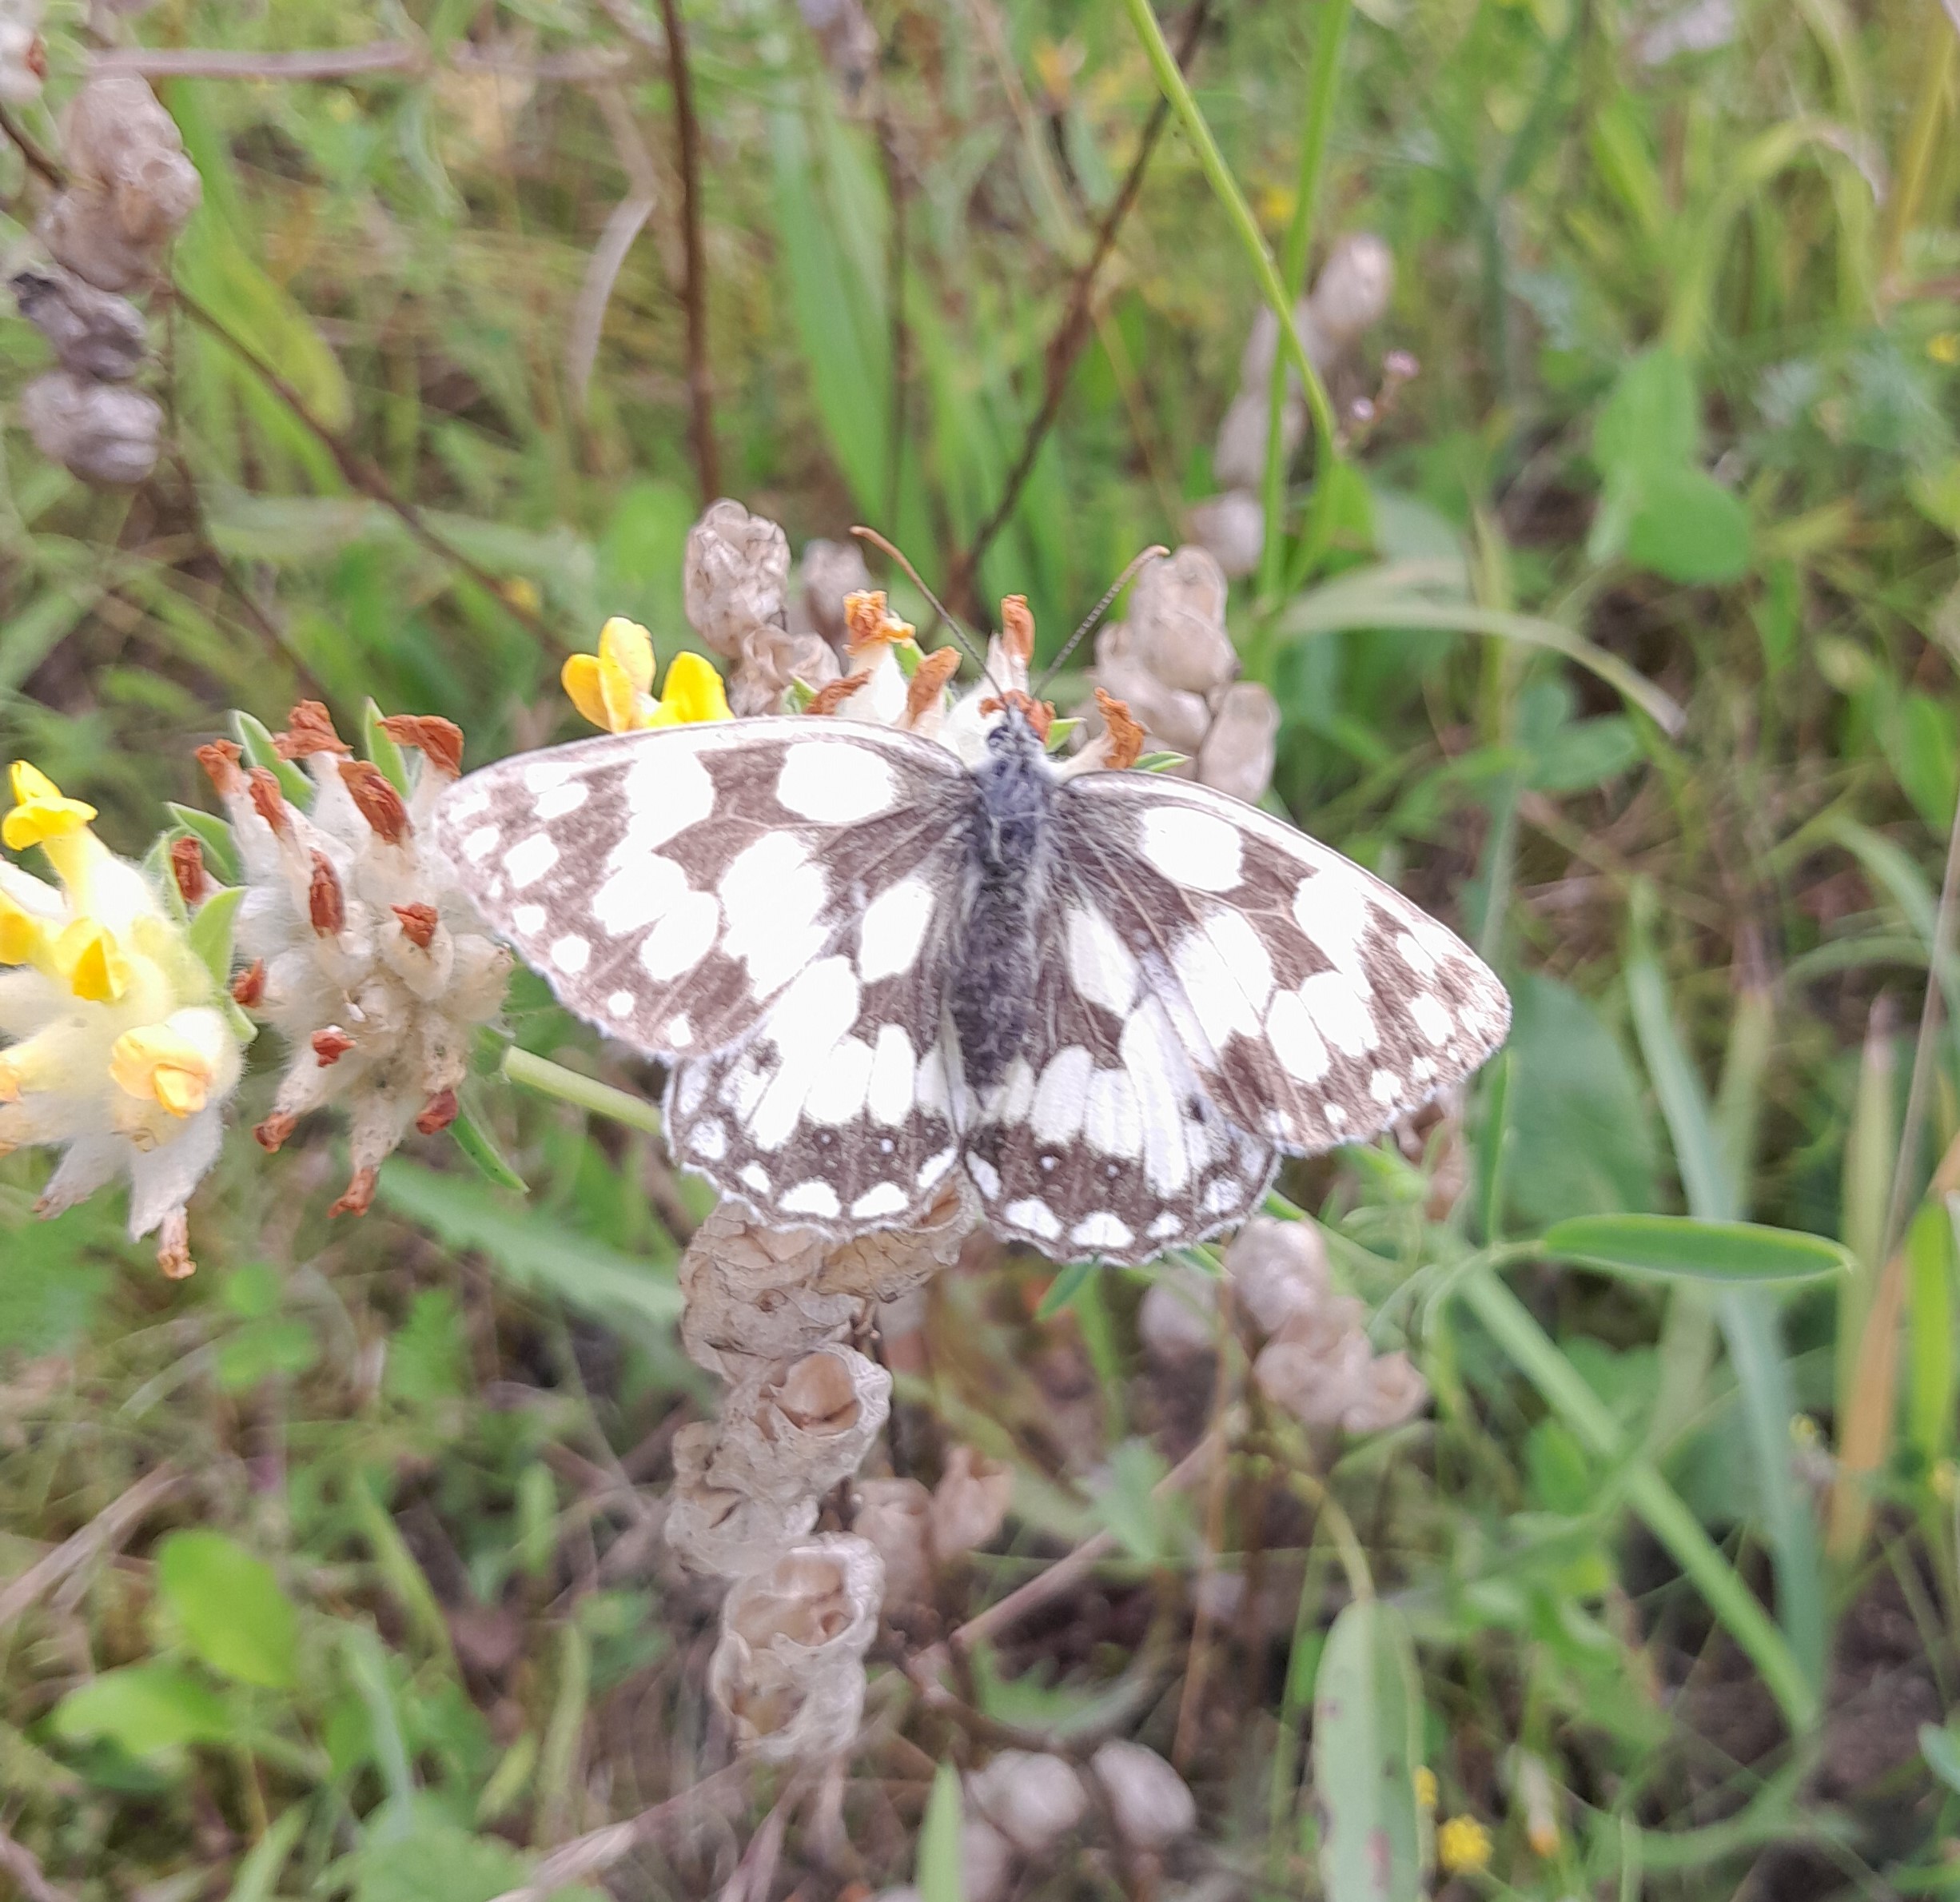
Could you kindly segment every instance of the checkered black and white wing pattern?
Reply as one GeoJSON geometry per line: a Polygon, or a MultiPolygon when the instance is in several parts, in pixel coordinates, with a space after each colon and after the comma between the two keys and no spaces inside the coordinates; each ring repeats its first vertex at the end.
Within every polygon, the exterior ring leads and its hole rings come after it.
{"type": "Polygon", "coordinates": [[[1085,775],[1063,787],[1057,806],[1058,855],[1084,917],[1069,946],[1070,981],[1114,1009],[1128,996],[1150,996],[1161,1007],[1207,1097],[1228,1118],[1289,1152],[1313,1153],[1375,1134],[1473,1071],[1503,1042],[1509,1022],[1509,1000],[1496,976],[1448,929],[1352,862],[1258,810],[1205,787],[1155,776],[1110,772],[1085,775]]]}
{"type": "MultiPolygon", "coordinates": [[[[939,863],[970,799],[970,779],[950,753],[914,738],[868,725],[783,718],[691,725],[596,739],[512,759],[468,776],[446,796],[439,818],[440,836],[484,917],[549,980],[567,1007],[646,1053],[673,1057],[724,1051],[781,1016],[792,998],[838,1020],[844,995],[838,959],[861,999],[874,971],[911,969],[934,927],[939,898],[959,883],[939,863]]],[[[929,1020],[905,1026],[922,1053],[938,1035],[936,1001],[929,1020]]]]}
{"type": "Polygon", "coordinates": [[[1134,1265],[1237,1222],[1257,1209],[1277,1166],[1274,1144],[1233,1122],[1205,1091],[1161,996],[1137,981],[1123,988],[1100,980],[1109,965],[1108,918],[1065,865],[1040,921],[1034,976],[1034,1007],[1026,1042],[1001,1080],[978,1103],[967,1139],[966,1166],[992,1228],[1061,1261],[1090,1258],[1134,1265]]]}

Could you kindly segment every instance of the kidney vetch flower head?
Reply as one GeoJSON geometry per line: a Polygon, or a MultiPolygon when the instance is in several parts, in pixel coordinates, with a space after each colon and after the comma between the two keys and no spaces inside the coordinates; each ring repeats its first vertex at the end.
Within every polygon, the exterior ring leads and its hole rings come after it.
{"type": "Polygon", "coordinates": [[[241,1041],[217,976],[229,961],[229,905],[206,875],[194,847],[149,872],[114,855],[90,830],[97,812],[23,760],[10,768],[13,805],[0,824],[0,839],[15,852],[39,847],[59,879],[54,886],[0,859],[0,1154],[30,1145],[59,1146],[64,1153],[38,1205],[40,1214],[54,1215],[121,1177],[129,1179],[131,1238],[159,1232],[158,1262],[173,1277],[191,1273],[186,1203],[221,1146],[223,1107],[241,1073],[241,1041]]]}
{"type": "Polygon", "coordinates": [[[441,792],[460,772],[463,735],[452,723],[435,717],[370,716],[369,760],[356,758],[322,704],[301,702],[277,737],[241,720],[237,728],[260,757],[249,762],[243,745],[224,740],[199,748],[199,759],[225,803],[246,887],[237,921],[238,951],[247,964],[232,987],[233,998],[278,1028],[291,1053],[269,1115],[253,1132],[269,1153],[281,1148],[303,1114],[332,1103],[350,1114],[351,1180],[331,1213],[364,1214],[372,1202],[380,1166],[412,1126],[432,1134],[456,1122],[474,1033],[501,1009],[512,958],[485,933],[428,823],[441,792]]]}
{"type": "Polygon", "coordinates": [[[679,652],[668,665],[663,696],[653,695],[655,660],[651,635],[643,625],[616,616],[603,624],[597,654],[577,653],[567,659],[561,672],[561,684],[580,715],[592,724],[614,733],[729,719],[731,713],[722,679],[711,663],[693,652],[679,652]]]}

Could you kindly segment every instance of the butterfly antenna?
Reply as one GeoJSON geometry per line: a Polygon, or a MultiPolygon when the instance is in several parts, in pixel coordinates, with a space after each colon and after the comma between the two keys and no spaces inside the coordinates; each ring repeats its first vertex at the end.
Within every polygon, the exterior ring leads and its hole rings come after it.
{"type": "Polygon", "coordinates": [[[966,630],[926,584],[910,561],[897,547],[877,531],[862,525],[854,525],[849,532],[855,536],[873,545],[896,563],[912,581],[968,656],[973,660],[984,677],[999,691],[999,684],[994,680],[983,653],[978,651],[966,630]]]}
{"type": "Polygon", "coordinates": [[[1034,695],[1038,699],[1076,648],[1100,623],[1109,608],[1138,572],[1149,561],[1169,556],[1169,550],[1161,544],[1154,544],[1141,551],[1129,563],[1050,663],[1034,695]]]}

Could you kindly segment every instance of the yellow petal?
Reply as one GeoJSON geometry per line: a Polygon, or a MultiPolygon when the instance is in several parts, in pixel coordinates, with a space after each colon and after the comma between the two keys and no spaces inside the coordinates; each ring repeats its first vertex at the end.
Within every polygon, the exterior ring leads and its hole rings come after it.
{"type": "Polygon", "coordinates": [[[0,965],[19,965],[31,962],[44,947],[46,937],[46,923],[12,900],[0,893],[0,965]]]}
{"type": "Polygon", "coordinates": [[[726,720],[732,717],[722,678],[706,659],[690,651],[677,655],[668,668],[663,696],[651,724],[662,725],[726,720]]]}
{"type": "Polygon", "coordinates": [[[97,817],[97,809],[84,802],[66,798],[54,784],[28,762],[17,760],[10,769],[11,788],[16,804],[0,824],[0,837],[7,847],[16,851],[79,832],[97,817]]]}
{"type": "Polygon", "coordinates": [[[131,1096],[157,1103],[170,1114],[182,1118],[205,1107],[216,1071],[210,1057],[181,1031],[166,1023],[126,1032],[112,1046],[109,1074],[118,1086],[131,1096]]]}
{"type": "Polygon", "coordinates": [[[69,924],[55,939],[51,951],[56,971],[76,998],[86,1002],[110,1003],[119,1001],[128,989],[131,976],[128,961],[114,935],[94,919],[81,918],[69,924]]]}
{"type": "Polygon", "coordinates": [[[601,652],[598,664],[600,690],[608,729],[614,733],[630,732],[643,724],[640,694],[635,690],[631,673],[613,654],[601,652]]]}
{"type": "Polygon", "coordinates": [[[651,695],[655,666],[653,642],[647,628],[623,617],[614,616],[603,624],[599,640],[599,653],[602,661],[610,659],[623,669],[635,694],[651,695]]]}
{"type": "Polygon", "coordinates": [[[604,729],[608,724],[604,705],[600,690],[600,663],[597,656],[580,652],[567,658],[561,669],[561,686],[580,716],[592,724],[604,729]]]}

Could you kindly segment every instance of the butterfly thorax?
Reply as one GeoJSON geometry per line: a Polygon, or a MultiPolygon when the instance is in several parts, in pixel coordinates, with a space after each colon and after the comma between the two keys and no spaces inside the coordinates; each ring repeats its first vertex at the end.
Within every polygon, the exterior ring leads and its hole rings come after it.
{"type": "Polygon", "coordinates": [[[967,821],[967,896],[960,957],[950,1006],[969,1085],[983,1091],[998,1080],[1026,1039],[1034,1001],[1037,917],[1048,892],[1056,780],[1040,740],[1022,716],[1012,712],[989,733],[986,755],[974,773],[974,798],[967,821]]]}

